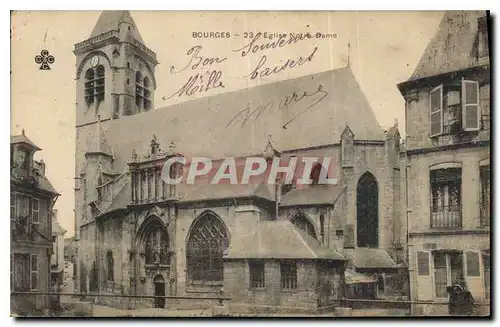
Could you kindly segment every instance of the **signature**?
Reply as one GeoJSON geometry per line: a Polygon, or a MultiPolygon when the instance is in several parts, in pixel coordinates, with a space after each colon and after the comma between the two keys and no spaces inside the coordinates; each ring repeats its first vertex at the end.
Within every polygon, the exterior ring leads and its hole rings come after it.
{"type": "Polygon", "coordinates": [[[281,99],[276,107],[276,102],[272,100],[263,105],[261,104],[254,108],[249,105],[237,113],[229,122],[226,126],[226,128],[230,127],[235,122],[237,118],[242,117],[241,126],[242,127],[251,119],[255,120],[259,117],[266,111],[277,110],[275,109],[283,110],[287,109],[292,104],[298,103],[306,99],[319,95],[316,100],[307,106],[301,111],[282,125],[282,129],[286,129],[288,125],[296,119],[312,109],[328,95],[328,91],[323,90],[323,86],[321,83],[314,92],[310,93],[306,91],[300,92],[299,93],[295,92],[287,95],[281,99]]]}
{"type": "MultiPolygon", "coordinates": [[[[209,70],[202,73],[198,73],[189,77],[186,83],[182,87],[169,97],[163,97],[162,100],[167,100],[176,96],[180,97],[184,95],[190,96],[196,93],[201,93],[218,88],[224,88],[225,86],[222,80],[222,70],[209,70]]],[[[186,55],[190,56],[190,59],[186,66],[179,70],[176,70],[174,66],[171,66],[170,71],[171,74],[177,74],[189,68],[191,71],[208,66],[224,62],[228,58],[224,57],[204,57],[199,55],[202,47],[198,45],[192,47],[187,51],[186,55]]]]}
{"type": "Polygon", "coordinates": [[[274,49],[278,47],[280,48],[293,43],[294,44],[302,40],[310,38],[311,37],[306,34],[291,33],[287,35],[280,35],[278,39],[274,41],[260,44],[256,43],[262,36],[261,32],[255,34],[254,38],[247,44],[241,48],[233,50],[233,52],[241,52],[241,56],[244,57],[251,53],[255,53],[259,51],[263,51],[269,49],[274,49]]]}
{"type": "Polygon", "coordinates": [[[187,51],[186,55],[191,57],[190,58],[189,62],[182,68],[178,70],[175,69],[175,65],[170,67],[170,73],[175,74],[179,73],[189,68],[192,70],[194,70],[200,67],[208,66],[221,63],[227,60],[227,57],[204,57],[199,55],[201,50],[202,50],[202,46],[197,45],[192,47],[187,51]]]}
{"type": "Polygon", "coordinates": [[[225,88],[225,84],[221,81],[222,75],[222,71],[218,70],[211,70],[213,71],[208,71],[204,74],[198,73],[196,75],[190,76],[188,80],[182,87],[169,97],[163,97],[163,100],[167,100],[172,98],[177,95],[179,97],[185,95],[190,96],[196,93],[201,93],[206,92],[213,89],[221,88],[225,88]],[[208,79],[204,81],[204,75],[208,75],[208,79]]]}
{"type": "Polygon", "coordinates": [[[255,69],[248,75],[244,77],[250,77],[252,80],[258,77],[270,76],[270,75],[278,73],[287,69],[288,68],[292,68],[296,66],[301,66],[307,62],[311,62],[318,48],[319,47],[315,47],[312,52],[308,57],[304,58],[301,55],[298,59],[294,60],[289,58],[283,65],[279,66],[275,66],[272,69],[269,67],[262,68],[267,60],[267,56],[263,55],[255,69]]]}

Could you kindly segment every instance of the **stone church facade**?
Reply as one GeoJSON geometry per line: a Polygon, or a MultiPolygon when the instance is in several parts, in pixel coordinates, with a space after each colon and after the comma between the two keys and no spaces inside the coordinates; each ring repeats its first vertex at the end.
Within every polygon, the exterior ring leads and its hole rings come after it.
{"type": "Polygon", "coordinates": [[[86,293],[117,294],[117,297],[102,297],[104,303],[125,308],[142,306],[189,307],[214,305],[216,301],[202,299],[217,296],[222,289],[234,307],[298,307],[310,310],[326,307],[345,295],[346,284],[356,285],[349,277],[363,275],[372,280],[375,290],[368,289],[368,296],[404,294],[405,259],[404,248],[406,226],[400,218],[400,154],[397,124],[386,132],[381,129],[361,89],[349,67],[189,101],[163,108],[154,107],[156,53],[146,46],[129,11],[102,12],[90,38],[75,45],[77,90],[76,109],[75,225],[78,250],[76,291],[86,293]],[[253,156],[290,158],[294,156],[329,157],[332,163],[327,169],[327,175],[339,179],[336,185],[279,186],[256,183],[245,185],[166,185],[161,178],[162,164],[172,156],[203,156],[218,160],[231,156],[242,158],[253,156]],[[200,300],[156,300],[145,297],[154,295],[196,297],[200,300]],[[302,103],[288,101],[295,95],[304,94],[302,103]],[[296,115],[309,105],[313,108],[305,115],[296,115]],[[118,295],[137,295],[145,298],[129,299],[118,295]]]}

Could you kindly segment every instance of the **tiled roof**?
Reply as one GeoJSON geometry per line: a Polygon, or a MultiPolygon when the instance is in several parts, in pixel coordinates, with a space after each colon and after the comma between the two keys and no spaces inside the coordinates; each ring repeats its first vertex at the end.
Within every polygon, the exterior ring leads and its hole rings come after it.
{"type": "Polygon", "coordinates": [[[279,151],[338,143],[345,126],[349,125],[357,140],[385,140],[385,136],[368,102],[351,70],[347,67],[241,90],[193,100],[117,119],[109,126],[107,140],[114,150],[115,158],[114,165],[117,170],[124,170],[131,159],[133,149],[139,154],[147,152],[152,135],[156,135],[160,148],[165,148],[174,140],[177,151],[187,156],[206,156],[216,160],[228,156],[244,156],[260,154],[264,151],[270,135],[279,151]],[[244,119],[240,113],[250,106],[252,111],[256,108],[266,108],[243,123],[244,119]],[[302,96],[306,91],[310,96],[298,101],[293,100],[286,108],[283,103],[292,99],[294,93],[302,96]]]}
{"type": "Polygon", "coordinates": [[[137,40],[144,44],[144,42],[134,21],[129,11],[127,10],[120,10],[118,11],[103,11],[100,16],[91,34],[90,38],[94,37],[112,30],[118,30],[119,25],[122,21],[130,24],[134,27],[130,31],[131,35],[137,40]]]}
{"type": "Polygon", "coordinates": [[[409,80],[413,80],[468,68],[478,66],[477,53],[478,18],[486,15],[486,11],[447,11],[444,15],[441,21],[437,32],[428,45],[422,56],[418,65],[409,80]]]}
{"type": "Polygon", "coordinates": [[[348,284],[352,284],[371,283],[375,283],[376,281],[373,277],[368,275],[357,272],[354,271],[350,269],[346,269],[345,272],[345,283],[348,284]]]}
{"type": "Polygon", "coordinates": [[[348,258],[351,260],[355,268],[397,268],[398,266],[394,261],[389,255],[386,250],[382,249],[374,248],[356,248],[353,253],[352,257],[348,258]]]}
{"type": "Polygon", "coordinates": [[[50,192],[54,194],[60,195],[55,189],[47,178],[48,177],[43,176],[39,176],[38,179],[38,187],[43,190],[50,192]]]}
{"type": "Polygon", "coordinates": [[[41,150],[41,149],[23,134],[19,134],[21,135],[11,135],[10,140],[10,144],[12,144],[23,143],[28,144],[37,150],[41,150]]]}
{"type": "Polygon", "coordinates": [[[317,259],[346,260],[343,256],[331,249],[322,247],[319,242],[298,228],[287,220],[277,220],[275,221],[263,221],[254,226],[252,230],[242,232],[238,235],[232,236],[238,238],[238,242],[232,242],[224,258],[229,259],[245,259],[249,258],[262,259],[317,259]]]}
{"type": "Polygon", "coordinates": [[[335,200],[338,196],[342,189],[340,185],[316,185],[300,189],[294,189],[290,191],[283,195],[281,201],[280,206],[284,207],[304,205],[318,205],[333,204],[335,200]]]}
{"type": "Polygon", "coordinates": [[[214,185],[210,184],[204,185],[183,185],[179,185],[180,202],[200,201],[212,199],[224,199],[250,197],[257,197],[274,201],[274,194],[271,189],[274,185],[260,184],[237,184],[233,185],[229,184],[220,184],[214,185]]]}

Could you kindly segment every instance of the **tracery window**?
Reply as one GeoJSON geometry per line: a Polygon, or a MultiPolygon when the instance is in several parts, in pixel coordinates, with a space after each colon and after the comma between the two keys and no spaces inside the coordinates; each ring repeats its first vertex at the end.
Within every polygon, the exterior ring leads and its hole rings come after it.
{"type": "Polygon", "coordinates": [[[100,65],[95,68],[90,68],[86,71],[85,76],[85,99],[88,106],[89,106],[95,102],[99,103],[104,100],[105,88],[105,71],[104,66],[100,65]]]}
{"type": "Polygon", "coordinates": [[[201,281],[206,282],[219,281],[223,281],[223,264],[222,257],[229,245],[229,240],[226,228],[220,219],[218,219],[215,215],[207,213],[199,217],[194,224],[188,239],[187,256],[188,279],[192,281],[201,281]]]}
{"type": "Polygon", "coordinates": [[[146,237],[145,248],[146,264],[158,264],[167,265],[169,264],[168,245],[168,237],[166,232],[164,228],[158,224],[153,224],[148,231],[146,237]]]}

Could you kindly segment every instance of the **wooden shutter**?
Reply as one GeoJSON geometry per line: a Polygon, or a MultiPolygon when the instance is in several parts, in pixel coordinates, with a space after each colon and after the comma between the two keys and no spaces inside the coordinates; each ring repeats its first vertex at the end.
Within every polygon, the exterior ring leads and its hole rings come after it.
{"type": "Polygon", "coordinates": [[[476,302],[484,298],[484,288],[482,276],[481,257],[481,253],[478,251],[472,250],[468,250],[463,253],[465,254],[464,267],[465,276],[468,290],[471,292],[476,302]]]}
{"type": "Polygon", "coordinates": [[[416,270],[417,274],[416,278],[417,280],[417,298],[420,300],[432,300],[434,297],[433,287],[432,268],[432,256],[430,251],[418,250],[416,253],[416,262],[417,266],[415,270],[416,270]]]}
{"type": "Polygon", "coordinates": [[[480,122],[479,93],[479,87],[478,82],[474,81],[470,81],[462,79],[462,123],[464,131],[475,131],[479,130],[480,122]]]}
{"type": "Polygon", "coordinates": [[[442,85],[440,85],[432,90],[431,90],[429,98],[430,108],[430,137],[441,135],[443,132],[443,90],[442,85]]]}

